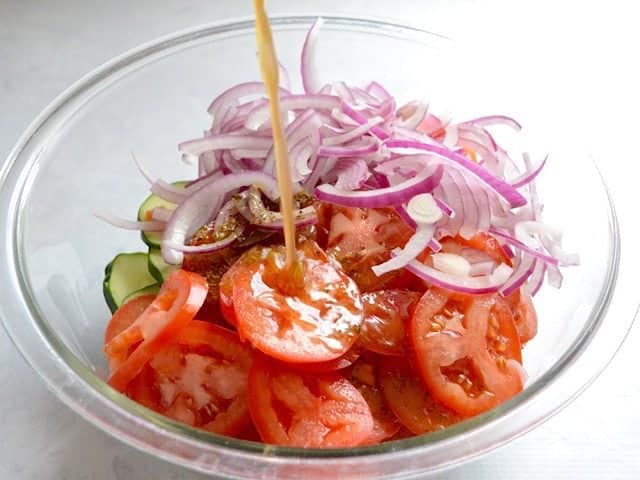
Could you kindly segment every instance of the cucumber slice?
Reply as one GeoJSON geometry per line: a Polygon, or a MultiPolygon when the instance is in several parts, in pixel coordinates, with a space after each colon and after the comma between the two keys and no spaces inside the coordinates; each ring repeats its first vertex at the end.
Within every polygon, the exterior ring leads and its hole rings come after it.
{"type": "Polygon", "coordinates": [[[160,282],[155,284],[151,285],[138,290],[125,297],[121,304],[127,303],[128,301],[140,296],[149,295],[153,294],[153,295],[157,294],[161,286],[160,282]]]}
{"type": "Polygon", "coordinates": [[[149,273],[148,266],[148,257],[147,253],[137,252],[135,253],[125,253],[117,255],[109,265],[105,269],[105,278],[103,284],[103,293],[108,306],[113,313],[122,303],[124,299],[134,292],[157,283],[156,279],[149,273]]]}
{"type": "MultiPolygon", "coordinates": [[[[172,210],[176,208],[176,204],[164,200],[154,194],[151,194],[143,201],[138,211],[138,220],[142,221],[147,219],[147,212],[148,212],[157,207],[163,207],[172,210]]],[[[160,248],[160,244],[162,239],[162,232],[142,232],[141,237],[145,244],[152,248],[160,248]]],[[[177,187],[183,188],[187,185],[188,181],[179,181],[172,184],[177,187]]]]}
{"type": "Polygon", "coordinates": [[[163,259],[161,254],[161,250],[156,248],[150,248],[148,256],[148,269],[150,273],[157,281],[161,283],[165,280],[168,275],[174,271],[179,268],[179,266],[167,264],[163,259]]]}

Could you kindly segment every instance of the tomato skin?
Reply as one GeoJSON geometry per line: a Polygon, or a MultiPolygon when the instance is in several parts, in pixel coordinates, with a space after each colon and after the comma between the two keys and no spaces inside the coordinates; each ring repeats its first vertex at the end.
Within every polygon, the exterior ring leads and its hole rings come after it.
{"type": "Polygon", "coordinates": [[[405,327],[412,315],[416,305],[421,295],[417,292],[400,290],[382,290],[363,294],[362,299],[364,307],[364,319],[360,333],[359,344],[371,351],[383,355],[391,355],[400,356],[406,354],[405,339],[405,327]]]}
{"type": "Polygon", "coordinates": [[[301,284],[297,285],[283,268],[285,264],[284,247],[258,247],[246,253],[238,262],[238,271],[234,274],[233,289],[233,302],[239,334],[259,350],[272,357],[289,363],[312,363],[332,360],[344,354],[355,342],[363,316],[363,309],[358,290],[354,282],[336,266],[328,258],[312,241],[299,246],[299,267],[302,271],[301,284]]]}
{"type": "Polygon", "coordinates": [[[156,298],[132,324],[105,344],[104,350],[108,359],[111,374],[108,380],[109,386],[123,393],[129,382],[138,375],[155,354],[171,343],[175,337],[195,316],[206,299],[208,286],[205,279],[199,275],[182,270],[176,270],[168,276],[156,298]],[[133,351],[130,349],[137,344],[133,351]]]}
{"type": "Polygon", "coordinates": [[[398,215],[392,208],[369,209],[344,207],[335,205],[329,205],[321,209],[322,214],[318,219],[325,224],[317,229],[326,231],[326,247],[327,253],[338,261],[342,266],[344,270],[356,283],[362,292],[375,291],[386,287],[392,282],[403,275],[403,270],[397,270],[377,277],[370,268],[389,259],[391,250],[397,247],[403,247],[413,233],[411,229],[398,215]]]}
{"type": "Polygon", "coordinates": [[[379,382],[378,363],[375,359],[370,359],[363,357],[352,366],[350,377],[351,383],[358,389],[367,403],[371,412],[373,420],[373,426],[372,431],[368,437],[360,444],[364,445],[370,445],[377,444],[390,438],[397,434],[402,425],[387,405],[383,396],[379,382]]]}
{"type": "Polygon", "coordinates": [[[460,416],[437,402],[427,390],[424,384],[410,364],[403,359],[394,358],[381,363],[379,380],[383,394],[387,404],[402,424],[412,433],[418,435],[443,429],[461,420],[460,416]]]}
{"type": "Polygon", "coordinates": [[[531,296],[526,294],[520,290],[511,294],[506,300],[507,300],[513,312],[515,323],[522,345],[534,338],[537,333],[538,325],[537,315],[533,303],[531,296]]]}
{"type": "Polygon", "coordinates": [[[511,260],[496,238],[484,232],[480,232],[468,240],[461,237],[455,237],[459,242],[470,247],[484,252],[494,260],[499,263],[504,263],[510,266],[513,266],[511,260]]]}
{"type": "Polygon", "coordinates": [[[362,348],[356,344],[341,356],[329,361],[319,362],[288,364],[291,367],[304,372],[313,372],[318,373],[333,372],[338,370],[342,370],[351,366],[359,359],[362,353],[362,348]]]}
{"type": "MultiPolygon", "coordinates": [[[[523,387],[518,367],[508,362],[513,361],[518,362],[519,358],[504,357],[504,353],[510,354],[516,347],[496,350],[493,334],[490,325],[496,300],[495,296],[485,295],[463,296],[432,287],[420,300],[410,324],[410,338],[416,354],[416,364],[429,391],[437,401],[464,417],[473,416],[488,410],[509,399],[521,391],[523,387]],[[458,306],[452,305],[451,301],[458,302],[458,306]]],[[[510,330],[513,337],[509,340],[519,342],[514,327],[498,329],[500,335],[510,330]]],[[[504,308],[500,307],[500,319],[513,320],[504,316],[504,308]]]]}
{"type": "Polygon", "coordinates": [[[373,428],[373,420],[368,405],[358,390],[342,375],[335,373],[316,374],[311,372],[306,374],[287,368],[260,354],[254,361],[249,374],[249,387],[248,391],[249,409],[256,428],[265,443],[287,446],[321,448],[332,448],[357,446],[368,438],[373,428]]]}
{"type": "Polygon", "coordinates": [[[252,351],[242,344],[235,333],[208,322],[193,320],[176,337],[175,342],[156,354],[135,379],[129,383],[126,394],[139,403],[177,421],[215,433],[235,436],[247,431],[251,425],[246,396],[248,372],[252,361],[252,351]],[[208,399],[204,404],[202,398],[208,399]]]}
{"type": "Polygon", "coordinates": [[[130,326],[146,309],[153,301],[157,297],[154,295],[144,295],[130,300],[117,309],[114,313],[106,328],[104,338],[104,344],[108,343],[115,337],[130,326]]]}

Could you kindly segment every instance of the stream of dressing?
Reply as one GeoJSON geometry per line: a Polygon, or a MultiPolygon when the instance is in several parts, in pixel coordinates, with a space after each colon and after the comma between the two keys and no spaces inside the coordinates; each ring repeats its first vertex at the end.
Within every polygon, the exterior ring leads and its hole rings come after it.
{"type": "Polygon", "coordinates": [[[256,36],[258,51],[258,60],[265,88],[269,99],[278,185],[280,194],[280,209],[283,219],[284,235],[286,251],[286,267],[292,271],[296,265],[295,227],[292,182],[288,154],[288,149],[283,132],[278,88],[279,82],[278,64],[269,20],[264,7],[264,0],[253,0],[256,20],[256,36]]]}

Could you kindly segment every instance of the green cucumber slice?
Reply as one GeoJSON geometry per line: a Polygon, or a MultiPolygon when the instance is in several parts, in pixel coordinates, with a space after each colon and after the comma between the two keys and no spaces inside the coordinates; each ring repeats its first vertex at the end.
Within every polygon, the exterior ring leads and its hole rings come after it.
{"type": "Polygon", "coordinates": [[[161,285],[159,282],[155,284],[151,285],[135,291],[126,297],[122,302],[122,305],[126,303],[130,300],[134,299],[134,298],[146,295],[152,295],[150,294],[156,295],[160,289],[161,285]]]}
{"type": "Polygon", "coordinates": [[[148,253],[137,252],[135,253],[124,253],[117,255],[105,269],[105,276],[103,284],[103,291],[106,302],[113,313],[123,302],[132,293],[157,283],[157,280],[149,273],[148,266],[148,253]]]}
{"type": "Polygon", "coordinates": [[[179,266],[168,264],[162,258],[161,250],[156,248],[150,248],[148,256],[148,269],[150,273],[158,282],[162,283],[168,275],[179,268],[179,266]]]}

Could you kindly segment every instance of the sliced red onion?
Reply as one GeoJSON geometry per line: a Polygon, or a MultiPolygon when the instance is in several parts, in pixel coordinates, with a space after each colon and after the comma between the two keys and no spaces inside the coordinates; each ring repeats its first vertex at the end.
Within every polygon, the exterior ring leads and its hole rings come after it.
{"type": "Polygon", "coordinates": [[[258,159],[263,158],[267,155],[269,150],[265,149],[258,149],[260,150],[252,149],[245,149],[239,148],[241,149],[232,149],[228,151],[234,158],[238,160],[246,158],[258,159]]]}
{"type": "Polygon", "coordinates": [[[188,196],[185,192],[183,188],[179,188],[166,182],[162,180],[157,180],[151,185],[150,189],[153,194],[162,199],[166,201],[171,203],[178,204],[182,202],[188,196]]]}
{"type": "Polygon", "coordinates": [[[473,124],[481,126],[504,125],[508,126],[517,131],[520,131],[522,128],[521,124],[511,117],[503,115],[493,115],[489,116],[478,117],[461,123],[462,124],[473,124]]]}
{"type": "MultiPolygon", "coordinates": [[[[340,98],[336,96],[319,94],[313,95],[297,95],[293,94],[280,97],[280,106],[282,111],[301,110],[313,109],[330,111],[335,108],[338,108],[340,104],[340,98]]],[[[269,121],[270,117],[269,105],[267,104],[258,107],[249,114],[244,124],[244,126],[250,130],[254,131],[269,121]]]]}
{"type": "Polygon", "coordinates": [[[242,148],[247,149],[269,149],[272,144],[272,139],[246,135],[220,134],[192,140],[180,143],[178,147],[181,152],[196,156],[208,151],[217,150],[242,148]]]}
{"type": "Polygon", "coordinates": [[[487,130],[480,126],[470,123],[460,124],[459,123],[458,128],[461,136],[469,139],[481,145],[486,149],[492,152],[497,152],[498,146],[493,137],[487,130]]]}
{"type": "Polygon", "coordinates": [[[198,157],[199,163],[199,177],[205,176],[219,168],[219,162],[215,152],[205,152],[198,157]]]}
{"type": "Polygon", "coordinates": [[[372,81],[366,86],[365,91],[373,96],[377,99],[382,102],[389,100],[393,100],[392,96],[382,85],[375,81],[372,81]]]}
{"type": "Polygon", "coordinates": [[[287,90],[290,90],[290,76],[288,71],[286,67],[279,61],[278,62],[278,72],[280,83],[283,88],[287,90]]]}
{"type": "Polygon", "coordinates": [[[221,230],[227,223],[232,215],[236,213],[236,207],[233,200],[229,200],[223,205],[216,216],[214,224],[214,231],[217,232],[221,230]]]}
{"type": "Polygon", "coordinates": [[[455,213],[449,205],[442,200],[438,198],[435,196],[433,196],[434,200],[439,207],[442,211],[444,215],[451,218],[455,216],[455,213]]]}
{"type": "MultiPolygon", "coordinates": [[[[208,113],[214,116],[222,110],[227,110],[221,107],[232,105],[241,98],[249,96],[260,95],[266,95],[265,87],[263,82],[246,82],[234,86],[228,89],[218,96],[213,101],[207,109],[208,113]]],[[[280,87],[280,96],[291,94],[288,90],[280,87]]]]}
{"type": "Polygon", "coordinates": [[[391,271],[405,267],[408,263],[412,261],[426,249],[435,232],[436,228],[435,224],[419,224],[415,232],[407,242],[403,249],[399,250],[388,260],[371,268],[375,275],[380,276],[391,271]]]}
{"type": "Polygon", "coordinates": [[[243,228],[239,228],[220,241],[193,246],[170,242],[163,242],[163,248],[169,248],[181,253],[198,254],[211,253],[226,248],[235,242],[242,233],[244,229],[243,228]]]}
{"type": "MultiPolygon", "coordinates": [[[[342,102],[340,106],[341,110],[348,116],[358,123],[362,125],[366,123],[367,119],[359,113],[346,103],[342,102]]],[[[385,140],[389,138],[388,134],[378,126],[371,127],[371,132],[380,139],[385,140]]]]}
{"type": "Polygon", "coordinates": [[[224,174],[221,169],[217,169],[188,183],[185,189],[188,195],[193,193],[207,183],[215,180],[222,177],[224,174]]]}
{"type": "Polygon", "coordinates": [[[352,190],[359,189],[369,177],[370,175],[369,169],[366,161],[360,158],[343,158],[338,160],[332,172],[337,175],[337,179],[334,185],[336,189],[343,190],[352,190]]]}
{"type": "Polygon", "coordinates": [[[151,210],[151,219],[162,222],[168,222],[170,218],[173,213],[174,209],[171,209],[163,207],[156,207],[151,210]]]}
{"type": "Polygon", "coordinates": [[[450,207],[453,213],[442,226],[443,230],[447,231],[451,235],[456,235],[459,231],[464,220],[464,208],[462,200],[462,193],[458,184],[453,178],[450,170],[445,170],[440,183],[434,191],[434,198],[442,198],[450,207]]]}
{"type": "Polygon", "coordinates": [[[470,277],[476,276],[491,275],[496,267],[496,263],[490,260],[488,261],[483,261],[471,264],[469,272],[470,277]]]}
{"type": "Polygon", "coordinates": [[[561,288],[563,281],[563,276],[558,266],[554,265],[547,265],[547,277],[549,284],[553,287],[557,289],[561,288]]]}
{"type": "Polygon", "coordinates": [[[154,176],[149,172],[141,159],[132,151],[131,153],[135,164],[139,171],[147,181],[151,184],[153,184],[156,180],[154,176]]]}
{"type": "Polygon", "coordinates": [[[449,124],[444,128],[445,134],[441,144],[450,149],[456,146],[458,142],[459,134],[457,125],[449,124]]]}
{"type": "Polygon", "coordinates": [[[533,297],[537,294],[542,285],[544,281],[544,277],[547,269],[547,265],[541,261],[537,261],[532,274],[529,279],[523,288],[525,293],[533,297]]]}
{"type": "Polygon", "coordinates": [[[300,182],[310,174],[311,170],[308,163],[317,149],[311,143],[309,140],[305,139],[299,142],[292,147],[290,153],[290,164],[292,175],[292,180],[295,182],[300,182]]]}
{"type": "MultiPolygon", "coordinates": [[[[355,127],[361,124],[355,120],[341,111],[337,107],[331,111],[331,118],[335,119],[338,123],[344,127],[355,127]]],[[[340,129],[334,129],[328,128],[336,133],[342,133],[346,130],[344,128],[340,129]]]]}
{"type": "Polygon", "coordinates": [[[327,146],[334,146],[343,144],[351,141],[364,135],[373,129],[377,125],[383,123],[384,119],[381,117],[372,117],[364,122],[363,124],[343,134],[325,138],[322,143],[327,146]]]}
{"type": "MultiPolygon", "coordinates": [[[[307,109],[297,116],[285,129],[285,136],[287,145],[292,145],[307,137],[311,137],[321,125],[318,115],[313,109],[307,109]]],[[[267,173],[275,175],[275,151],[272,145],[264,164],[263,170],[267,173]]]]}
{"type": "MultiPolygon", "coordinates": [[[[407,264],[405,268],[412,273],[433,285],[450,290],[467,294],[480,294],[497,292],[512,273],[512,269],[504,264],[500,264],[491,275],[472,277],[470,276],[464,277],[448,274],[435,269],[417,260],[413,260],[407,264]]],[[[394,255],[400,249],[396,249],[391,253],[394,255]]]]}
{"type": "Polygon", "coordinates": [[[364,108],[376,108],[383,104],[383,100],[379,99],[366,90],[359,87],[352,87],[353,96],[356,98],[356,102],[351,105],[357,106],[355,105],[361,106],[364,108]]]}
{"type": "Polygon", "coordinates": [[[315,21],[307,33],[301,54],[301,74],[302,82],[305,93],[310,94],[316,93],[320,88],[319,83],[316,77],[315,58],[315,52],[318,34],[325,20],[319,17],[315,21]]]}
{"type": "Polygon", "coordinates": [[[143,221],[131,221],[123,219],[105,212],[95,212],[94,216],[116,227],[129,230],[138,230],[150,232],[159,232],[165,230],[166,223],[157,220],[143,221]]]}
{"type": "MultiPolygon", "coordinates": [[[[414,111],[406,118],[398,122],[398,127],[414,131],[418,126],[425,118],[427,114],[429,106],[428,102],[416,102],[414,111]]],[[[425,137],[432,138],[425,135],[420,135],[425,137]]]]}
{"type": "Polygon", "coordinates": [[[378,150],[378,146],[375,142],[368,145],[346,146],[320,146],[317,153],[321,156],[350,157],[354,157],[376,152],[378,150]]]}
{"type": "Polygon", "coordinates": [[[468,239],[472,238],[478,231],[479,227],[479,206],[476,200],[476,197],[469,184],[465,179],[461,172],[451,168],[449,173],[458,190],[462,204],[461,216],[462,222],[458,232],[463,238],[468,239]]]}
{"type": "Polygon", "coordinates": [[[445,148],[416,141],[396,140],[388,140],[385,144],[390,150],[399,149],[413,149],[432,153],[461,166],[474,175],[509,203],[513,207],[518,207],[526,204],[527,202],[525,197],[505,181],[493,175],[481,166],[470,160],[445,148]]]}
{"type": "Polygon", "coordinates": [[[522,253],[512,274],[502,287],[500,291],[502,292],[505,297],[509,295],[521,287],[531,275],[535,267],[536,261],[536,257],[522,253]]]}
{"type": "Polygon", "coordinates": [[[226,175],[205,185],[194,193],[179,205],[165,228],[162,243],[162,256],[166,263],[173,264],[181,264],[183,256],[182,252],[171,245],[184,245],[187,235],[191,234],[194,229],[208,222],[218,211],[226,194],[244,186],[257,185],[268,196],[273,199],[277,199],[279,194],[277,182],[273,177],[261,172],[252,171],[226,175]]]}
{"type": "Polygon", "coordinates": [[[339,82],[334,82],[332,86],[336,93],[341,99],[341,100],[351,104],[355,103],[356,101],[352,93],[350,88],[346,84],[346,83],[342,81],[337,81],[339,82]]]}
{"type": "Polygon", "coordinates": [[[545,263],[554,265],[558,265],[558,259],[546,254],[538,249],[531,247],[509,234],[501,231],[494,227],[490,227],[489,232],[494,236],[500,238],[522,251],[540,260],[545,263]]]}
{"type": "Polygon", "coordinates": [[[521,176],[511,180],[511,185],[515,188],[519,188],[533,181],[542,170],[546,163],[548,156],[544,156],[546,157],[531,171],[528,170],[523,174],[521,176]]]}
{"type": "Polygon", "coordinates": [[[442,178],[443,170],[442,165],[437,165],[434,170],[426,169],[414,178],[405,181],[397,185],[372,191],[361,191],[351,192],[338,190],[334,186],[326,184],[321,185],[316,188],[316,195],[319,200],[346,206],[354,207],[377,208],[398,205],[408,202],[410,198],[417,194],[431,192],[438,184],[442,178]]]}

